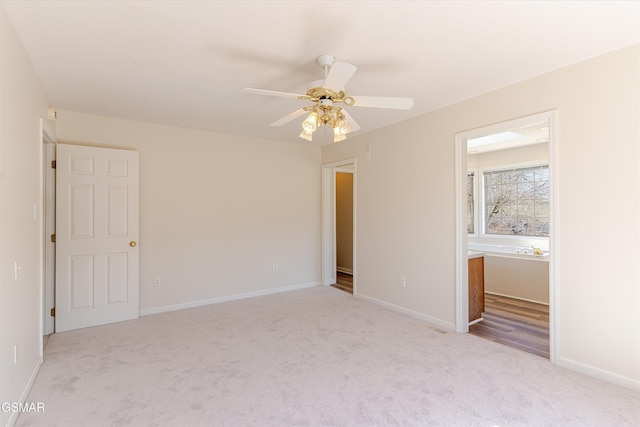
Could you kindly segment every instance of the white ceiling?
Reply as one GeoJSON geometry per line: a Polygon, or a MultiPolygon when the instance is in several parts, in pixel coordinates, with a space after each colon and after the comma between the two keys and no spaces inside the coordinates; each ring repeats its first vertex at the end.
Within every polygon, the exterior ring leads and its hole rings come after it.
{"type": "MultiPolygon", "coordinates": [[[[344,90],[349,95],[414,97],[416,105],[409,111],[348,107],[349,112],[362,128],[354,136],[428,112],[640,41],[640,2],[636,1],[269,1],[23,1],[1,1],[24,44],[56,108],[150,122],[308,144],[298,137],[303,116],[277,129],[268,124],[307,104],[297,99],[256,96],[241,92],[247,87],[305,94],[310,81],[324,78],[323,70],[314,62],[317,55],[328,53],[359,68],[344,90]]],[[[321,127],[314,136],[314,144],[331,141],[321,127]]]]}

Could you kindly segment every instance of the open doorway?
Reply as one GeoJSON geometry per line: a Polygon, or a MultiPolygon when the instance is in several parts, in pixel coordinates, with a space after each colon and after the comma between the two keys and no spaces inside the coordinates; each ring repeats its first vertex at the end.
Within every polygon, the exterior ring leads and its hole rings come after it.
{"type": "Polygon", "coordinates": [[[353,164],[350,164],[336,168],[335,173],[335,195],[336,241],[336,283],[331,285],[346,292],[353,293],[353,190],[353,164]]]}
{"type": "Polygon", "coordinates": [[[323,285],[330,285],[347,292],[356,293],[355,266],[356,253],[355,242],[355,235],[356,165],[355,158],[323,165],[323,218],[322,281],[323,285]]]}
{"type": "Polygon", "coordinates": [[[554,112],[549,112],[510,121],[462,133],[456,135],[456,162],[457,312],[456,327],[459,332],[468,332],[553,360],[553,297],[554,293],[553,206],[553,186],[554,112]]]}

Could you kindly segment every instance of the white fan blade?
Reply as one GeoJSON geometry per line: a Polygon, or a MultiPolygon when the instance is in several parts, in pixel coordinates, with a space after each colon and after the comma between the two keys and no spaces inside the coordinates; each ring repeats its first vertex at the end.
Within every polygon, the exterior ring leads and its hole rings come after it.
{"type": "Polygon", "coordinates": [[[396,109],[407,110],[412,108],[414,104],[413,98],[391,97],[358,96],[352,96],[355,102],[352,106],[357,107],[368,107],[377,108],[396,109]]]}
{"type": "Polygon", "coordinates": [[[268,90],[249,88],[244,88],[243,93],[271,96],[281,97],[297,98],[301,96],[305,96],[307,95],[293,94],[295,93],[281,92],[268,90]]]}
{"type": "Polygon", "coordinates": [[[350,79],[358,68],[348,63],[340,62],[334,62],[331,66],[323,86],[324,88],[332,90],[336,92],[343,91],[345,85],[350,79]]]}
{"type": "Polygon", "coordinates": [[[343,113],[346,119],[350,124],[351,125],[351,129],[349,133],[354,132],[360,129],[360,127],[350,114],[344,109],[342,109],[342,113],[343,113]]]}
{"type": "Polygon", "coordinates": [[[293,120],[298,117],[308,112],[303,109],[299,109],[280,119],[270,124],[270,126],[275,127],[281,126],[293,120]]]}

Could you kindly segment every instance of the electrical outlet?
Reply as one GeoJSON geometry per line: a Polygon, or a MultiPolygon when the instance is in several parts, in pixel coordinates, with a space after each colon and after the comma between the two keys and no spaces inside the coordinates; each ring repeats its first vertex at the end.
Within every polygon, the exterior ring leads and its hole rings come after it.
{"type": "Polygon", "coordinates": [[[273,264],[272,269],[273,272],[275,273],[279,271],[279,269],[278,264],[273,264]]]}
{"type": "Polygon", "coordinates": [[[400,286],[402,287],[406,287],[406,280],[405,276],[401,275],[400,278],[400,286]]]}
{"type": "Polygon", "coordinates": [[[14,364],[17,364],[18,356],[18,345],[14,345],[14,364]]]}
{"type": "Polygon", "coordinates": [[[154,285],[154,287],[160,287],[161,285],[161,281],[160,277],[154,277],[153,283],[154,285]]]}

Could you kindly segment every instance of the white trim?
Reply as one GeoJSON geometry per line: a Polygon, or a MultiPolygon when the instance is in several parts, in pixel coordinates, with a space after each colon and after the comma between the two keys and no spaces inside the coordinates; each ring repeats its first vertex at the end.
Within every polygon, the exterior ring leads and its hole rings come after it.
{"type": "Polygon", "coordinates": [[[39,251],[40,255],[38,264],[39,272],[39,344],[39,356],[43,359],[44,351],[43,337],[46,329],[44,324],[46,318],[44,315],[45,308],[46,282],[45,268],[46,252],[45,238],[46,234],[45,225],[45,219],[43,214],[45,203],[45,172],[46,164],[45,135],[44,120],[40,117],[39,124],[39,132],[40,140],[38,144],[39,160],[39,205],[37,208],[37,216],[34,212],[35,219],[39,230],[39,251]]]}
{"type": "Polygon", "coordinates": [[[356,173],[357,169],[357,161],[354,157],[353,162],[353,169],[352,192],[352,217],[352,269],[351,273],[352,277],[352,288],[353,292],[357,292],[357,278],[355,272],[356,272],[357,256],[356,258],[357,250],[357,241],[356,237],[357,223],[356,219],[357,217],[357,177],[356,173]]]}
{"type": "MultiPolygon", "coordinates": [[[[29,379],[22,392],[17,402],[24,404],[29,394],[38,374],[43,362],[43,357],[41,356],[36,360],[36,364],[29,379]]],[[[12,412],[5,426],[6,427],[13,427],[19,416],[21,412],[12,412]]],[[[40,340],[42,342],[42,336],[40,340]]]]}
{"type": "Polygon", "coordinates": [[[556,360],[557,365],[604,381],[622,386],[634,390],[640,391],[640,381],[631,378],[625,377],[615,373],[598,368],[579,362],[567,358],[559,357],[557,361],[556,360]]]}
{"type": "Polygon", "coordinates": [[[350,167],[340,166],[342,167],[337,167],[335,170],[336,172],[353,174],[354,172],[353,166],[352,165],[348,165],[352,167],[350,167]]]}
{"type": "Polygon", "coordinates": [[[359,294],[354,291],[353,297],[382,306],[391,310],[397,312],[425,321],[432,325],[452,331],[455,331],[455,325],[450,322],[446,322],[436,318],[390,303],[365,295],[359,294]]]}
{"type": "Polygon", "coordinates": [[[50,163],[56,156],[56,143],[44,124],[44,120],[40,118],[41,122],[41,148],[42,152],[41,173],[41,183],[42,187],[41,196],[41,210],[40,208],[41,221],[40,225],[43,233],[40,240],[42,245],[41,275],[43,282],[41,299],[43,304],[41,308],[42,318],[43,335],[48,335],[54,332],[54,318],[50,316],[50,309],[54,307],[55,277],[55,248],[54,244],[50,243],[48,236],[55,233],[55,170],[51,168],[50,163]]]}
{"type": "Polygon", "coordinates": [[[344,160],[328,163],[322,165],[322,239],[321,262],[321,283],[326,286],[336,282],[337,261],[336,256],[335,206],[336,194],[335,175],[338,170],[344,170],[344,166],[349,165],[353,165],[353,251],[353,267],[352,274],[354,275],[353,288],[355,293],[356,289],[356,281],[357,247],[356,243],[357,217],[357,158],[350,158],[344,160]]]}
{"type": "Polygon", "coordinates": [[[470,235],[468,236],[473,238],[471,243],[488,244],[514,246],[523,246],[528,247],[532,244],[546,248],[548,247],[549,237],[514,235],[484,234],[474,236],[470,235]]]}
{"type": "Polygon", "coordinates": [[[455,232],[456,252],[455,267],[456,275],[455,279],[456,285],[456,300],[455,331],[462,333],[469,332],[468,300],[468,238],[466,208],[467,199],[466,195],[467,183],[467,152],[466,145],[467,133],[459,133],[455,135],[455,194],[455,213],[456,223],[455,232]]]}
{"type": "Polygon", "coordinates": [[[321,272],[321,281],[322,285],[327,286],[336,282],[336,266],[337,262],[336,258],[335,239],[335,181],[333,168],[329,167],[322,167],[322,227],[321,272]]]}
{"type": "Polygon", "coordinates": [[[557,112],[555,110],[548,112],[549,134],[549,178],[551,183],[550,190],[550,212],[551,216],[549,226],[549,238],[548,242],[550,254],[549,259],[549,326],[550,361],[553,363],[558,363],[559,354],[558,345],[559,318],[556,314],[558,309],[558,304],[559,298],[557,298],[559,285],[557,274],[559,264],[558,251],[558,240],[555,236],[558,229],[558,222],[560,217],[558,208],[559,204],[559,175],[555,172],[560,169],[557,162],[559,145],[558,132],[557,112]]]}
{"type": "Polygon", "coordinates": [[[172,305],[139,310],[139,316],[149,315],[180,310],[225,302],[238,300],[273,294],[318,286],[320,283],[316,281],[312,282],[304,283],[299,284],[264,290],[226,296],[172,305]]]}
{"type": "MultiPolygon", "coordinates": [[[[51,251],[51,247],[47,245],[47,237],[48,233],[47,224],[48,217],[45,216],[50,209],[47,189],[50,187],[50,180],[48,176],[51,153],[51,147],[55,147],[55,140],[53,137],[53,132],[48,122],[44,118],[39,118],[39,139],[38,143],[39,161],[40,166],[39,171],[39,200],[34,207],[34,221],[36,221],[39,231],[39,249],[40,257],[38,265],[39,271],[39,339],[40,343],[39,350],[39,355],[42,359],[44,355],[43,335],[53,333],[53,321],[48,315],[47,300],[49,296],[53,294],[53,284],[51,278],[47,277],[47,260],[55,262],[54,255],[51,251]]],[[[55,158],[55,148],[53,150],[55,158]]]]}
{"type": "Polygon", "coordinates": [[[484,320],[484,318],[482,317],[479,318],[469,322],[468,325],[469,326],[471,326],[484,320]]]}

